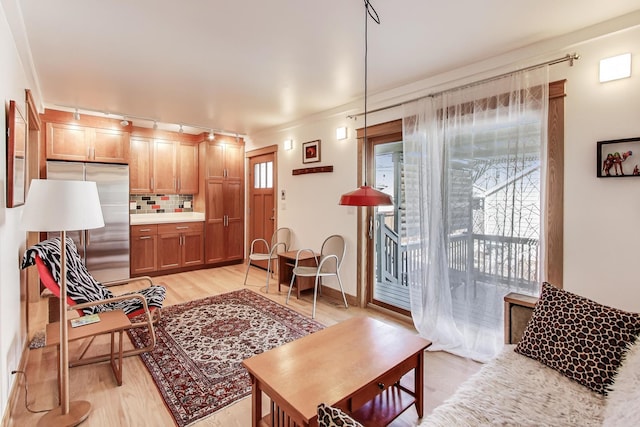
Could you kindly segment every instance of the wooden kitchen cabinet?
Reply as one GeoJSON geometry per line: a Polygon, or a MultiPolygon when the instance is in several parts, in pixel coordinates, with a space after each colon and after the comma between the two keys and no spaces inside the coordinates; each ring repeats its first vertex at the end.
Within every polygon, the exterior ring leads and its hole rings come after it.
{"type": "Polygon", "coordinates": [[[214,141],[207,142],[206,153],[206,178],[223,178],[244,180],[244,144],[241,142],[237,142],[233,139],[222,140],[218,139],[214,141]]]}
{"type": "Polygon", "coordinates": [[[174,141],[158,140],[154,140],[153,145],[152,181],[153,192],[167,194],[176,194],[176,145],[174,141]]]}
{"type": "Polygon", "coordinates": [[[198,146],[194,144],[167,140],[139,137],[131,137],[130,184],[130,193],[135,194],[155,193],[166,194],[198,194],[198,146]]]}
{"type": "Polygon", "coordinates": [[[206,150],[206,200],[205,233],[206,237],[205,254],[205,263],[212,264],[244,260],[244,144],[234,139],[225,140],[217,139],[211,142],[207,142],[206,150]]]}
{"type": "Polygon", "coordinates": [[[131,239],[130,252],[130,270],[131,276],[142,275],[157,271],[157,224],[151,224],[149,225],[135,225],[130,228],[131,239]]]}
{"type": "Polygon", "coordinates": [[[153,141],[149,138],[131,137],[130,146],[129,179],[130,177],[130,193],[135,194],[143,194],[152,193],[153,189],[151,180],[153,148],[153,141]]]}
{"type": "Polygon", "coordinates": [[[175,269],[185,267],[200,265],[204,263],[204,255],[203,222],[185,222],[183,223],[178,223],[158,224],[158,254],[157,259],[158,271],[175,269]]]}
{"type": "Polygon", "coordinates": [[[118,163],[127,164],[129,160],[129,133],[118,129],[106,129],[59,123],[49,122],[46,126],[46,159],[110,163],[118,163]]]}
{"type": "Polygon", "coordinates": [[[198,146],[194,144],[179,142],[177,145],[177,190],[178,194],[194,194],[198,193],[198,146]]]}

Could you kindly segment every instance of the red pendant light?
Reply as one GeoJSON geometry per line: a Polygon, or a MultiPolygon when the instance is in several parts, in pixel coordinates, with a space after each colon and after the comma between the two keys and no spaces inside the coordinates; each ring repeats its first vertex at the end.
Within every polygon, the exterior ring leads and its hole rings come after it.
{"type": "MultiPolygon", "coordinates": [[[[367,185],[365,180],[364,185],[353,191],[342,195],[339,204],[349,206],[370,206],[393,205],[391,196],[367,185]]],[[[364,0],[365,6],[365,55],[364,66],[365,64],[364,81],[364,144],[367,144],[367,66],[368,36],[368,20],[370,16],[377,24],[381,24],[378,14],[368,0],[364,0]]],[[[367,172],[367,162],[365,157],[365,177],[367,172]]]]}
{"type": "Polygon", "coordinates": [[[369,206],[394,205],[390,195],[377,190],[367,185],[364,185],[359,188],[351,192],[343,194],[340,199],[340,205],[355,206],[369,206]]]}

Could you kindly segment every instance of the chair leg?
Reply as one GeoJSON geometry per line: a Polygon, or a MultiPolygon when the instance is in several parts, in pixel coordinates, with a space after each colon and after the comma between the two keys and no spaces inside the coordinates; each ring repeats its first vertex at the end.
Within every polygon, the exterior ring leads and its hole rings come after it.
{"type": "Polygon", "coordinates": [[[244,280],[244,284],[246,287],[247,276],[248,278],[248,272],[251,264],[250,260],[248,260],[247,265],[247,267],[244,280]]]}
{"type": "Polygon", "coordinates": [[[314,292],[313,306],[312,315],[312,319],[316,318],[315,317],[316,308],[316,304],[317,294],[318,290],[319,276],[316,275],[315,281],[314,292]]]}
{"type": "Polygon", "coordinates": [[[338,274],[336,274],[340,288],[343,297],[344,305],[345,303],[345,308],[348,308],[348,306],[345,294],[341,280],[340,275],[338,274]]]}
{"type": "Polygon", "coordinates": [[[290,296],[294,281],[296,276],[294,272],[292,272],[292,276],[286,300],[286,304],[288,304],[290,296]]]}
{"type": "Polygon", "coordinates": [[[266,279],[266,293],[268,293],[269,289],[270,274],[271,264],[271,258],[269,258],[268,261],[266,279]]]}

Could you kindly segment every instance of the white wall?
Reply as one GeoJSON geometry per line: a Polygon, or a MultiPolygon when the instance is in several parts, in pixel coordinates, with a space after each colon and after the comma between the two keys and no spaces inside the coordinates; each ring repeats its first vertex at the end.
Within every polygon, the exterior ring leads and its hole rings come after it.
{"type": "MultiPolygon", "coordinates": [[[[369,109],[390,105],[460,84],[563,56],[575,51],[582,56],[572,68],[566,63],[550,67],[550,80],[567,79],[567,95],[565,109],[565,214],[564,285],[566,289],[619,308],[640,312],[640,264],[635,263],[636,247],[640,242],[640,178],[610,179],[596,179],[596,141],[640,136],[640,13],[635,13],[590,28],[438,76],[381,93],[370,95],[369,109]],[[598,83],[598,64],[600,59],[625,52],[632,52],[634,74],[628,79],[602,84],[598,83]]],[[[252,135],[247,147],[251,149],[278,143],[278,190],[286,190],[286,202],[279,201],[279,226],[293,227],[296,235],[295,247],[318,247],[323,238],[332,233],[345,234],[349,246],[342,275],[347,293],[356,295],[356,208],[337,206],[339,195],[356,187],[357,146],[355,138],[355,128],[364,126],[362,120],[354,121],[345,118],[350,113],[362,111],[362,103],[350,105],[285,126],[252,135]],[[322,160],[318,165],[334,165],[334,173],[291,176],[291,170],[302,166],[300,144],[313,139],[322,139],[322,160]],[[345,141],[335,141],[335,127],[349,125],[350,138],[345,141]],[[295,149],[289,152],[283,150],[283,141],[289,137],[295,141],[295,149]]],[[[401,108],[395,108],[369,115],[368,125],[401,118],[401,108]]]]}
{"type": "MultiPolygon", "coordinates": [[[[640,177],[617,179],[596,178],[596,141],[640,137],[640,26],[575,47],[583,57],[575,67],[563,70],[567,81],[565,148],[565,219],[564,280],[566,288],[607,304],[633,311],[640,311],[640,264],[638,258],[640,243],[640,177]],[[632,53],[632,78],[602,84],[598,82],[598,68],[600,59],[628,52],[632,53]]],[[[640,152],[626,160],[640,165],[640,152]]]]}
{"type": "MultiPolygon", "coordinates": [[[[0,413],[4,413],[11,385],[14,379],[10,372],[18,367],[23,346],[26,337],[20,336],[20,273],[18,261],[21,252],[24,248],[26,234],[20,230],[19,225],[22,208],[6,209],[6,137],[3,137],[0,153],[0,193],[0,340],[0,413]]],[[[2,77],[0,81],[0,93],[5,111],[8,111],[9,100],[15,100],[22,112],[26,112],[25,99],[26,79],[3,8],[0,8],[0,64],[2,64],[2,77]]],[[[0,129],[6,129],[6,114],[1,114],[0,119],[0,129]]]]}

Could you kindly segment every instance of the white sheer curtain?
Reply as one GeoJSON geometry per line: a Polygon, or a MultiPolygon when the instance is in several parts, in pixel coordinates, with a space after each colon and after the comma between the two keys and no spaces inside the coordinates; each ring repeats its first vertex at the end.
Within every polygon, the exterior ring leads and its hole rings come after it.
{"type": "Polygon", "coordinates": [[[450,91],[405,105],[403,122],[406,243],[412,318],[420,334],[434,343],[430,350],[443,350],[482,361],[490,359],[503,347],[503,296],[512,291],[537,295],[540,287],[542,258],[540,240],[543,235],[542,225],[547,132],[548,86],[547,66],[530,71],[520,72],[490,82],[450,91]]]}

